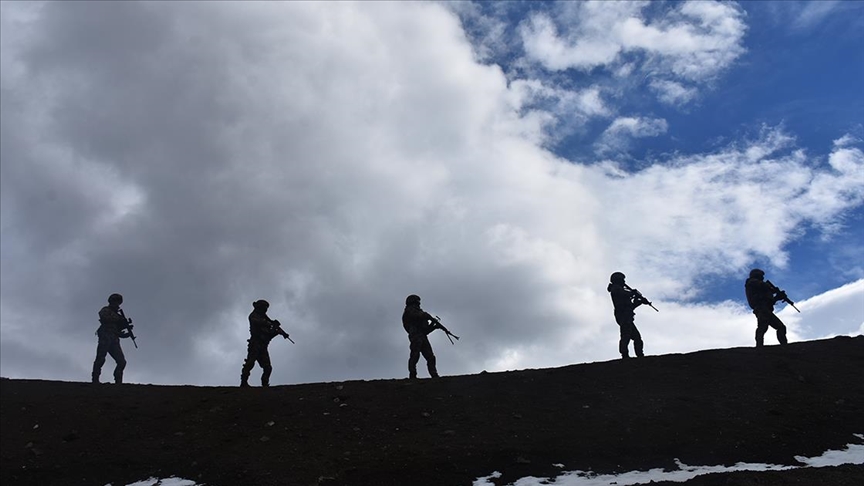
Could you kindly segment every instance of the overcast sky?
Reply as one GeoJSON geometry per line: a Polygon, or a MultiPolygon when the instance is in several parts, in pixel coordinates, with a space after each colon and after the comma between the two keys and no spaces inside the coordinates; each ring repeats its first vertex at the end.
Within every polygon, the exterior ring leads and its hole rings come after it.
{"type": "Polygon", "coordinates": [[[636,319],[648,355],[752,345],[755,321],[743,297],[743,280],[755,265],[794,299],[802,313],[778,305],[793,341],[864,331],[864,2],[562,2],[423,3],[419,2],[74,2],[34,3],[0,2],[0,214],[1,218],[0,375],[7,377],[88,381],[96,346],[97,313],[112,292],[123,293],[126,313],[135,320],[139,349],[126,339],[127,381],[164,384],[226,385],[239,383],[252,300],[265,298],[297,344],[278,339],[270,345],[274,384],[405,377],[408,342],[400,321],[406,295],[413,293],[461,339],[453,347],[440,332],[430,335],[442,375],[556,366],[617,358],[618,331],[606,287],[610,273],[620,271],[660,309],[638,308],[636,319]]]}

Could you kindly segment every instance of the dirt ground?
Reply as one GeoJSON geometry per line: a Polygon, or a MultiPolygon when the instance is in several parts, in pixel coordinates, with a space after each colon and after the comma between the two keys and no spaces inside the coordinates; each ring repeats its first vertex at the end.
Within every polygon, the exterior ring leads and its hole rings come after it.
{"type": "MultiPolygon", "coordinates": [[[[864,434],[864,335],[790,344],[786,347],[738,348],[576,365],[559,368],[445,377],[440,379],[351,381],[256,388],[93,384],[31,380],[0,379],[0,481],[4,485],[118,486],[153,477],[177,476],[213,486],[326,485],[381,485],[444,486],[471,485],[476,478],[502,472],[494,484],[505,485],[525,476],[554,477],[563,471],[578,470],[608,473],[663,467],[674,470],[676,458],[687,465],[731,465],[740,462],[798,465],[794,455],[813,457],[861,440],[852,434],[864,434]]],[[[864,465],[771,472],[742,472],[700,476],[680,485],[699,486],[864,485],[864,465]]]]}

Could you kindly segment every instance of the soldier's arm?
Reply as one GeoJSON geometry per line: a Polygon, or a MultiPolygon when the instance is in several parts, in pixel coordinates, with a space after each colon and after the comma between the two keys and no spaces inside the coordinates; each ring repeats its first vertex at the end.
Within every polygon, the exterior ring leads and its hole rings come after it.
{"type": "Polygon", "coordinates": [[[775,304],[781,301],[784,301],[788,299],[786,292],[781,290],[775,294],[777,295],[773,295],[773,299],[775,304]]]}
{"type": "Polygon", "coordinates": [[[432,332],[437,329],[440,324],[437,319],[428,313],[424,312],[423,315],[424,322],[427,323],[427,328],[426,333],[428,334],[432,332]]]}
{"type": "Polygon", "coordinates": [[[107,324],[113,324],[120,328],[124,327],[128,323],[120,314],[109,307],[103,307],[99,312],[99,317],[100,323],[107,324]]]}
{"type": "Polygon", "coordinates": [[[622,310],[626,310],[628,307],[632,309],[632,303],[631,294],[622,288],[620,287],[613,287],[611,291],[611,295],[613,302],[614,307],[620,311],[622,310]]]}
{"type": "Polygon", "coordinates": [[[271,329],[274,335],[280,335],[287,339],[289,334],[283,329],[280,321],[273,318],[272,322],[271,329]]]}
{"type": "Polygon", "coordinates": [[[271,326],[270,319],[265,316],[260,315],[256,314],[252,314],[249,318],[250,323],[250,327],[255,330],[256,333],[266,333],[270,330],[271,326]]]}
{"type": "Polygon", "coordinates": [[[756,291],[758,296],[757,299],[761,302],[765,304],[772,304],[776,302],[774,299],[774,292],[771,286],[763,281],[757,283],[756,291]]]}

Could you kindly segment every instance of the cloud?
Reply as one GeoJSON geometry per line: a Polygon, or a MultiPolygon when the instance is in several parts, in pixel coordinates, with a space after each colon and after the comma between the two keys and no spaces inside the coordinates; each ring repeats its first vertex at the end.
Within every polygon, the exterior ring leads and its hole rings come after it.
{"type": "Polygon", "coordinates": [[[657,92],[659,100],[666,104],[678,106],[684,105],[695,99],[698,95],[698,89],[690,87],[689,88],[678,82],[666,80],[653,80],[650,84],[651,89],[657,92]]]}
{"type": "Polygon", "coordinates": [[[820,28],[828,26],[833,35],[842,37],[847,34],[843,26],[849,19],[856,19],[851,22],[853,29],[849,32],[854,36],[860,29],[861,23],[859,19],[862,7],[859,2],[851,2],[835,0],[825,0],[816,2],[779,2],[760,4],[758,12],[763,9],[774,23],[791,31],[795,34],[805,34],[816,32],[820,28]]]}
{"type": "Polygon", "coordinates": [[[841,2],[837,0],[826,0],[818,2],[808,2],[803,4],[794,19],[792,24],[795,29],[808,29],[821,22],[830,15],[838,10],[841,6],[841,2]]]}
{"type": "Polygon", "coordinates": [[[631,117],[619,117],[612,122],[602,134],[596,145],[596,152],[599,154],[606,154],[626,151],[629,147],[629,143],[632,138],[640,138],[657,136],[667,132],[668,126],[666,120],[655,118],[631,117]]]}
{"type": "Polygon", "coordinates": [[[610,116],[611,112],[604,100],[600,88],[595,86],[580,90],[571,90],[560,88],[537,79],[518,79],[510,82],[507,97],[512,109],[519,113],[524,125],[529,128],[525,131],[536,143],[546,143],[574,130],[587,125],[592,118],[610,116]]]}
{"type": "Polygon", "coordinates": [[[796,328],[806,339],[819,339],[833,337],[839,335],[856,335],[864,333],[864,286],[864,278],[824,293],[796,303],[800,313],[787,306],[780,312],[780,316],[788,326],[796,328]]]}
{"type": "MultiPolygon", "coordinates": [[[[736,5],[726,3],[696,2],[655,7],[649,2],[563,2],[548,4],[526,4],[502,2],[491,4],[444,4],[462,20],[477,57],[484,63],[500,65],[515,93],[533,95],[522,100],[522,110],[533,110],[535,134],[551,147],[561,142],[597,136],[594,127],[618,113],[633,110],[623,107],[631,103],[643,104],[645,95],[653,94],[661,102],[681,109],[699,98],[701,89],[710,84],[743,54],[744,14],[736,5]],[[525,19],[514,24],[513,18],[525,19]]],[[[583,140],[589,148],[593,140],[583,140]]]]}
{"type": "MultiPolygon", "coordinates": [[[[821,169],[801,151],[794,148],[794,140],[777,129],[766,129],[760,138],[744,144],[737,144],[712,154],[676,157],[667,164],[654,166],[624,178],[604,191],[607,206],[614,207],[616,201],[639,201],[624,211],[610,212],[605,221],[619,226],[621,231],[629,224],[640,231],[633,239],[646,248],[662,248],[649,257],[669,272],[674,265],[689,269],[681,274],[692,272],[724,272],[743,267],[753,258],[767,258],[779,267],[786,266],[787,256],[782,247],[796,236],[796,228],[805,223],[827,228],[847,209],[860,205],[864,186],[861,171],[864,161],[858,154],[845,154],[836,149],[828,159],[841,159],[828,170],[821,169]],[[643,226],[635,221],[651,221],[643,226]],[[671,233],[677,236],[671,240],[667,238],[671,233]],[[704,254],[700,248],[711,249],[704,254]]],[[[647,266],[644,260],[628,262],[628,266],[647,266]]]]}
{"type": "MultiPolygon", "coordinates": [[[[135,319],[140,349],[127,351],[129,381],[161,383],[236,384],[244,352],[252,300],[265,297],[298,344],[273,343],[274,383],[403,377],[408,343],[399,321],[405,296],[413,292],[463,340],[453,347],[439,334],[431,335],[443,374],[517,367],[551,366],[616,357],[617,332],[605,286],[610,272],[621,268],[653,298],[663,313],[639,313],[650,352],[746,344],[752,339],[752,319],[739,303],[699,306],[692,284],[701,275],[736,273],[760,256],[784,266],[785,248],[803,223],[828,226],[862,201],[862,154],[847,144],[815,157],[796,147],[793,135],[768,126],[757,139],[735,143],[709,154],[681,154],[633,174],[608,164],[576,165],[544,149],[543,127],[567,112],[586,117],[612,117],[602,87],[564,89],[552,84],[510,81],[499,66],[479,63],[457,16],[440,5],[424,3],[54,3],[39,6],[3,3],[0,144],[0,217],[2,224],[0,295],[3,376],[87,380],[95,348],[96,313],[111,292],[124,293],[126,312],[135,319]]],[[[635,118],[615,123],[611,134],[642,136],[667,130],[663,120],[635,118]]],[[[705,8],[701,17],[712,33],[723,23],[705,8]]],[[[615,3],[608,15],[618,19],[623,4],[615,3]]]]}
{"type": "Polygon", "coordinates": [[[746,30],[742,11],[732,4],[715,2],[685,2],[658,18],[651,21],[642,14],[650,2],[618,2],[611,5],[605,2],[563,3],[562,12],[555,17],[545,13],[536,13],[524,24],[521,32],[526,54],[549,70],[579,69],[588,70],[599,67],[613,68],[617,65],[625,63],[625,56],[643,56],[644,69],[692,81],[703,81],[711,78],[727,67],[744,52],[741,41],[746,30]]]}
{"type": "Polygon", "coordinates": [[[863,143],[861,139],[850,134],[847,134],[833,141],[835,147],[840,148],[847,147],[851,145],[859,144],[863,143]]]}

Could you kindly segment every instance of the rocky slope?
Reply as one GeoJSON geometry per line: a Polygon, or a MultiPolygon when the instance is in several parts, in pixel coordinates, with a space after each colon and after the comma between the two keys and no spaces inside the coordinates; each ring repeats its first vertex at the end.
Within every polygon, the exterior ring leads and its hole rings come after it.
{"type": "MultiPolygon", "coordinates": [[[[853,434],[864,434],[864,335],[757,349],[737,348],[576,365],[559,368],[445,377],[440,379],[352,381],[255,388],[97,384],[3,379],[0,383],[0,482],[5,485],[123,485],[148,478],[176,476],[215,486],[267,485],[471,485],[476,478],[500,472],[494,484],[509,484],[524,476],[552,477],[570,469],[606,473],[676,467],[675,458],[688,465],[730,465],[740,462],[799,465],[793,456],[814,456],[859,441],[853,434]]],[[[864,484],[864,465],[758,473],[749,472],[706,475],[690,480],[687,485],[864,484]]]]}

